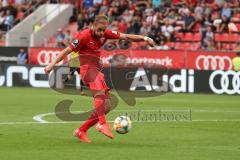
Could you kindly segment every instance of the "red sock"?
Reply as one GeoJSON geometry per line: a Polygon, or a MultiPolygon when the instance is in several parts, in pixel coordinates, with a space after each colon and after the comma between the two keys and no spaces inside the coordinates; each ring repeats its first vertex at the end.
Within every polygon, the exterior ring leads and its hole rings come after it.
{"type": "Polygon", "coordinates": [[[81,125],[80,130],[80,131],[84,131],[85,132],[90,128],[96,124],[99,120],[96,113],[94,113],[81,125]]]}
{"type": "Polygon", "coordinates": [[[103,95],[98,95],[94,97],[94,104],[95,110],[98,116],[99,122],[101,124],[102,124],[106,123],[105,108],[105,97],[107,96],[103,95]]]}
{"type": "Polygon", "coordinates": [[[81,125],[80,130],[86,132],[87,130],[93,126],[98,122],[101,124],[102,124],[106,123],[105,108],[104,103],[105,105],[105,95],[99,95],[94,98],[94,102],[95,112],[81,125]]]}

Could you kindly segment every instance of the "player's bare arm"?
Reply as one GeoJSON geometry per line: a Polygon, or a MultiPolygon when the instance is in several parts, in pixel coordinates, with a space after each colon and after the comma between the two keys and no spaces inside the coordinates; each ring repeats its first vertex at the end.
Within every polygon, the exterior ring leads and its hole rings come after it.
{"type": "Polygon", "coordinates": [[[73,51],[72,50],[70,47],[68,47],[63,50],[61,52],[56,58],[56,59],[53,60],[49,65],[44,68],[44,72],[47,74],[49,74],[55,65],[61,61],[69,54],[73,51]]]}
{"type": "Polygon", "coordinates": [[[140,35],[128,34],[120,33],[120,39],[126,40],[139,41],[143,41],[148,42],[146,43],[152,47],[156,46],[155,45],[155,43],[153,39],[149,37],[140,35]]]}

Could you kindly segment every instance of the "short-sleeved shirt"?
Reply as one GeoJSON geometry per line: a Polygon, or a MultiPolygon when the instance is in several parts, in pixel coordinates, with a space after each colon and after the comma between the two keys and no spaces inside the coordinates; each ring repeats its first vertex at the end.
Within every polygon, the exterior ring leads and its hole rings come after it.
{"type": "Polygon", "coordinates": [[[79,58],[81,69],[85,67],[92,66],[100,68],[100,52],[99,50],[104,44],[107,40],[108,39],[119,39],[121,33],[107,29],[105,31],[104,35],[100,38],[96,38],[94,35],[92,30],[90,29],[86,29],[77,35],[77,36],[72,42],[69,46],[74,52],[78,52],[79,54],[79,58]]]}

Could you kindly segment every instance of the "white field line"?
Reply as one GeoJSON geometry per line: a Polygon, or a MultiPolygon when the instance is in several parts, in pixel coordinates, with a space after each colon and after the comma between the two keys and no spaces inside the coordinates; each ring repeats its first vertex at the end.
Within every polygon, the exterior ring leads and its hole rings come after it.
{"type": "MultiPolygon", "coordinates": [[[[9,125],[28,124],[68,124],[81,123],[81,121],[62,121],[50,122],[43,119],[44,117],[49,116],[55,115],[55,113],[53,112],[51,113],[45,113],[34,116],[33,119],[35,121],[27,122],[0,122],[0,125],[9,125]]],[[[191,111],[192,113],[201,112],[212,113],[210,112],[219,113],[240,113],[240,110],[194,110],[190,109],[178,110],[158,109],[144,110],[139,109],[137,110],[129,110],[125,109],[127,110],[114,110],[111,112],[122,112],[120,113],[129,112],[148,112],[152,111],[171,112],[187,112],[191,111]]],[[[188,120],[176,121],[172,120],[168,121],[167,120],[159,121],[132,121],[135,123],[150,123],[169,122],[240,122],[240,119],[217,119],[207,120],[201,119],[198,119],[194,120],[188,120]]],[[[75,113],[81,113],[86,111],[75,111],[77,112],[72,112],[75,113]]],[[[114,121],[110,121],[108,122],[112,122],[114,121]]]]}
{"type": "MultiPolygon", "coordinates": [[[[224,110],[226,111],[222,110],[190,110],[192,109],[186,110],[164,110],[158,109],[160,110],[113,110],[112,112],[139,112],[155,111],[168,112],[190,112],[188,111],[195,112],[217,112],[221,113],[230,112],[236,113],[234,112],[240,112],[240,110],[238,111],[224,110]]],[[[48,121],[44,120],[43,117],[54,115],[56,114],[53,112],[51,113],[45,113],[34,116],[33,119],[34,120],[41,123],[48,123],[48,121]]],[[[81,113],[84,111],[80,112],[79,111],[77,112],[72,112],[75,113],[81,113]]]]}
{"type": "MultiPolygon", "coordinates": [[[[163,121],[133,121],[133,123],[165,123],[168,122],[166,123],[178,122],[176,123],[182,122],[180,123],[185,122],[185,123],[196,122],[240,122],[240,119],[231,119],[215,120],[203,120],[199,119],[199,120],[179,121],[165,121],[167,120],[163,121]]],[[[0,125],[28,125],[35,124],[39,125],[44,124],[79,124],[83,122],[81,121],[69,122],[65,121],[53,122],[45,122],[45,123],[30,121],[32,122],[0,122],[0,125]]],[[[108,121],[109,123],[113,123],[113,121],[108,121]]]]}

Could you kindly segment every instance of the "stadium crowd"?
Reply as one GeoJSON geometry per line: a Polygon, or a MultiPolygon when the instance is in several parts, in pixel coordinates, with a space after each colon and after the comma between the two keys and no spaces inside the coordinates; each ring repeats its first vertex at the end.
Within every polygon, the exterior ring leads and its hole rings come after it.
{"type": "MultiPolygon", "coordinates": [[[[142,34],[153,38],[157,44],[157,48],[148,48],[151,49],[161,49],[165,50],[172,49],[183,49],[190,48],[193,50],[197,49],[214,50],[239,50],[240,12],[240,0],[50,0],[49,3],[71,3],[75,5],[73,15],[70,19],[70,23],[77,22],[79,31],[80,31],[90,25],[97,14],[105,14],[109,16],[111,23],[110,28],[125,33],[142,34]]],[[[40,0],[4,0],[7,1],[12,1],[12,3],[8,3],[4,6],[3,1],[0,7],[0,30],[5,30],[11,27],[27,15],[25,12],[31,6],[39,2],[44,3],[48,1],[40,0]]],[[[147,49],[144,43],[140,43],[137,47],[143,49],[147,49]]],[[[60,33],[63,35],[58,37],[58,39],[64,38],[64,33],[60,33]]],[[[57,40],[58,44],[59,46],[59,40],[57,40]]]]}
{"type": "Polygon", "coordinates": [[[39,6],[47,2],[47,0],[1,0],[0,7],[0,39],[1,39],[3,34],[4,34],[9,30],[15,25],[21,21],[37,8],[39,6]]]}
{"type": "MultiPolygon", "coordinates": [[[[95,0],[91,1],[89,0],[82,4],[79,14],[77,15],[78,29],[81,30],[92,23],[94,16],[98,14],[105,14],[109,16],[112,22],[110,27],[111,29],[126,33],[141,34],[149,36],[155,40],[158,45],[155,49],[171,49],[169,48],[177,49],[193,47],[192,49],[220,50],[227,49],[233,49],[238,45],[237,41],[239,41],[239,34],[240,10],[240,0],[204,0],[200,1],[194,0],[146,0],[142,1],[138,0],[116,0],[112,1],[106,0],[95,0]],[[238,35],[232,42],[231,34],[238,35]],[[223,39],[221,36],[227,32],[227,38],[223,39]],[[215,34],[220,35],[218,38],[215,34]]],[[[143,44],[140,48],[146,48],[143,44]]]]}

